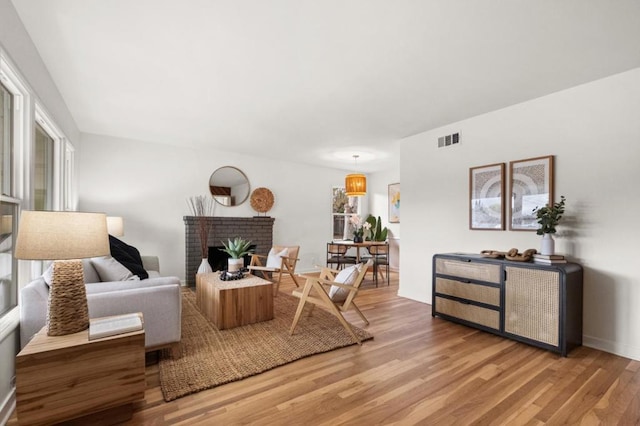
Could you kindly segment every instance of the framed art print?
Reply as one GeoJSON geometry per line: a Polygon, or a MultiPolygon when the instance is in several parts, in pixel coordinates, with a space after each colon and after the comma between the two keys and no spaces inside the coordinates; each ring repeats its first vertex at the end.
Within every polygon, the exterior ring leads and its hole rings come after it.
{"type": "Polygon", "coordinates": [[[536,216],[533,212],[534,208],[541,207],[552,202],[553,198],[553,155],[510,162],[510,230],[536,231],[538,227],[536,216]]]}
{"type": "Polygon", "coordinates": [[[400,223],[400,183],[388,184],[388,196],[389,218],[389,223],[400,223]]]}
{"type": "Polygon", "coordinates": [[[469,211],[469,227],[473,230],[505,230],[504,207],[504,193],[505,163],[470,168],[469,173],[470,196],[469,211]]]}

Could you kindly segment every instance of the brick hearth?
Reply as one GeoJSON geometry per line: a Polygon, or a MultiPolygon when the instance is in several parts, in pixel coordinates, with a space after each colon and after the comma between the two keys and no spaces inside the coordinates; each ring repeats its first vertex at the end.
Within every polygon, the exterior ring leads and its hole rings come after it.
{"type": "MultiPolygon", "coordinates": [[[[273,226],[275,219],[271,217],[206,217],[211,226],[207,243],[208,247],[214,247],[221,246],[221,242],[238,236],[246,240],[250,240],[256,247],[255,253],[266,255],[272,246],[273,238],[273,226]]],[[[185,259],[185,278],[188,286],[195,286],[195,275],[202,259],[200,248],[200,240],[198,231],[197,218],[193,216],[183,216],[185,227],[185,244],[186,248],[185,259]]]]}

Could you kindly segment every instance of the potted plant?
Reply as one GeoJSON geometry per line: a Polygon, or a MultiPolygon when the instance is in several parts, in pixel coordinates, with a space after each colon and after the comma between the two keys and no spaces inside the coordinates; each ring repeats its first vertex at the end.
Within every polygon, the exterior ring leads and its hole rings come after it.
{"type": "Polygon", "coordinates": [[[369,225],[370,226],[366,229],[370,232],[367,232],[366,239],[372,241],[386,241],[387,237],[388,231],[387,227],[382,228],[382,222],[380,216],[377,217],[377,220],[373,215],[369,215],[366,220],[369,225]]]}
{"type": "Polygon", "coordinates": [[[352,215],[349,220],[351,224],[354,229],[353,234],[353,239],[354,243],[359,243],[363,242],[363,237],[366,229],[370,229],[364,226],[368,224],[365,221],[364,225],[359,215],[352,215]]]}
{"type": "Polygon", "coordinates": [[[560,201],[548,206],[548,204],[541,208],[537,207],[533,209],[537,219],[537,223],[541,226],[537,229],[536,233],[543,236],[541,248],[541,255],[550,255],[554,254],[554,241],[551,235],[557,233],[556,228],[564,212],[566,198],[562,195],[560,201]]]}
{"type": "Polygon", "coordinates": [[[251,245],[251,241],[247,241],[237,236],[233,241],[229,238],[227,244],[223,243],[224,249],[218,249],[226,253],[231,257],[228,260],[228,272],[238,271],[244,267],[244,256],[253,253],[253,251],[250,247],[251,245]]]}

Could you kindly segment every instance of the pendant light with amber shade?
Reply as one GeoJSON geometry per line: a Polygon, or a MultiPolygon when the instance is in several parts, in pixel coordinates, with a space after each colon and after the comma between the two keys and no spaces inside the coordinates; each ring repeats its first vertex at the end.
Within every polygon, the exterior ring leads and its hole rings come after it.
{"type": "MultiPolygon", "coordinates": [[[[348,174],[345,178],[345,187],[347,196],[362,196],[366,195],[366,175],[359,173],[354,173],[352,174],[348,174]]],[[[353,155],[357,167],[357,161],[358,155],[353,155]]]]}

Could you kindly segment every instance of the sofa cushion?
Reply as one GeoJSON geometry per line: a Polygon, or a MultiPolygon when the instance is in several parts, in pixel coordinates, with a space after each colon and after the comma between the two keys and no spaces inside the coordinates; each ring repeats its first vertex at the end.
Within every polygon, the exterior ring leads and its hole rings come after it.
{"type": "Polygon", "coordinates": [[[82,259],[84,276],[85,283],[95,283],[101,281],[99,276],[92,263],[90,258],[82,259]]]}
{"type": "Polygon", "coordinates": [[[99,275],[102,282],[115,281],[122,281],[135,279],[139,279],[139,277],[135,275],[128,269],[111,256],[105,256],[101,257],[92,258],[91,262],[99,275]]]}
{"type": "Polygon", "coordinates": [[[86,288],[87,295],[91,295],[101,293],[117,292],[127,290],[145,288],[150,288],[169,285],[180,285],[180,281],[177,277],[167,276],[155,278],[150,278],[146,280],[124,281],[95,283],[91,285],[87,285],[86,288]]]}
{"type": "Polygon", "coordinates": [[[111,256],[123,265],[135,275],[136,275],[141,279],[148,279],[148,274],[144,268],[140,254],[137,249],[110,235],[109,234],[109,239],[111,254],[111,256]]]}
{"type": "MultiPolygon", "coordinates": [[[[100,282],[101,280],[97,272],[93,266],[90,259],[82,259],[84,280],[85,283],[93,283],[100,282]]],[[[53,270],[53,263],[52,261],[48,268],[44,271],[42,276],[46,284],[49,286],[51,285],[53,270]]]]}

